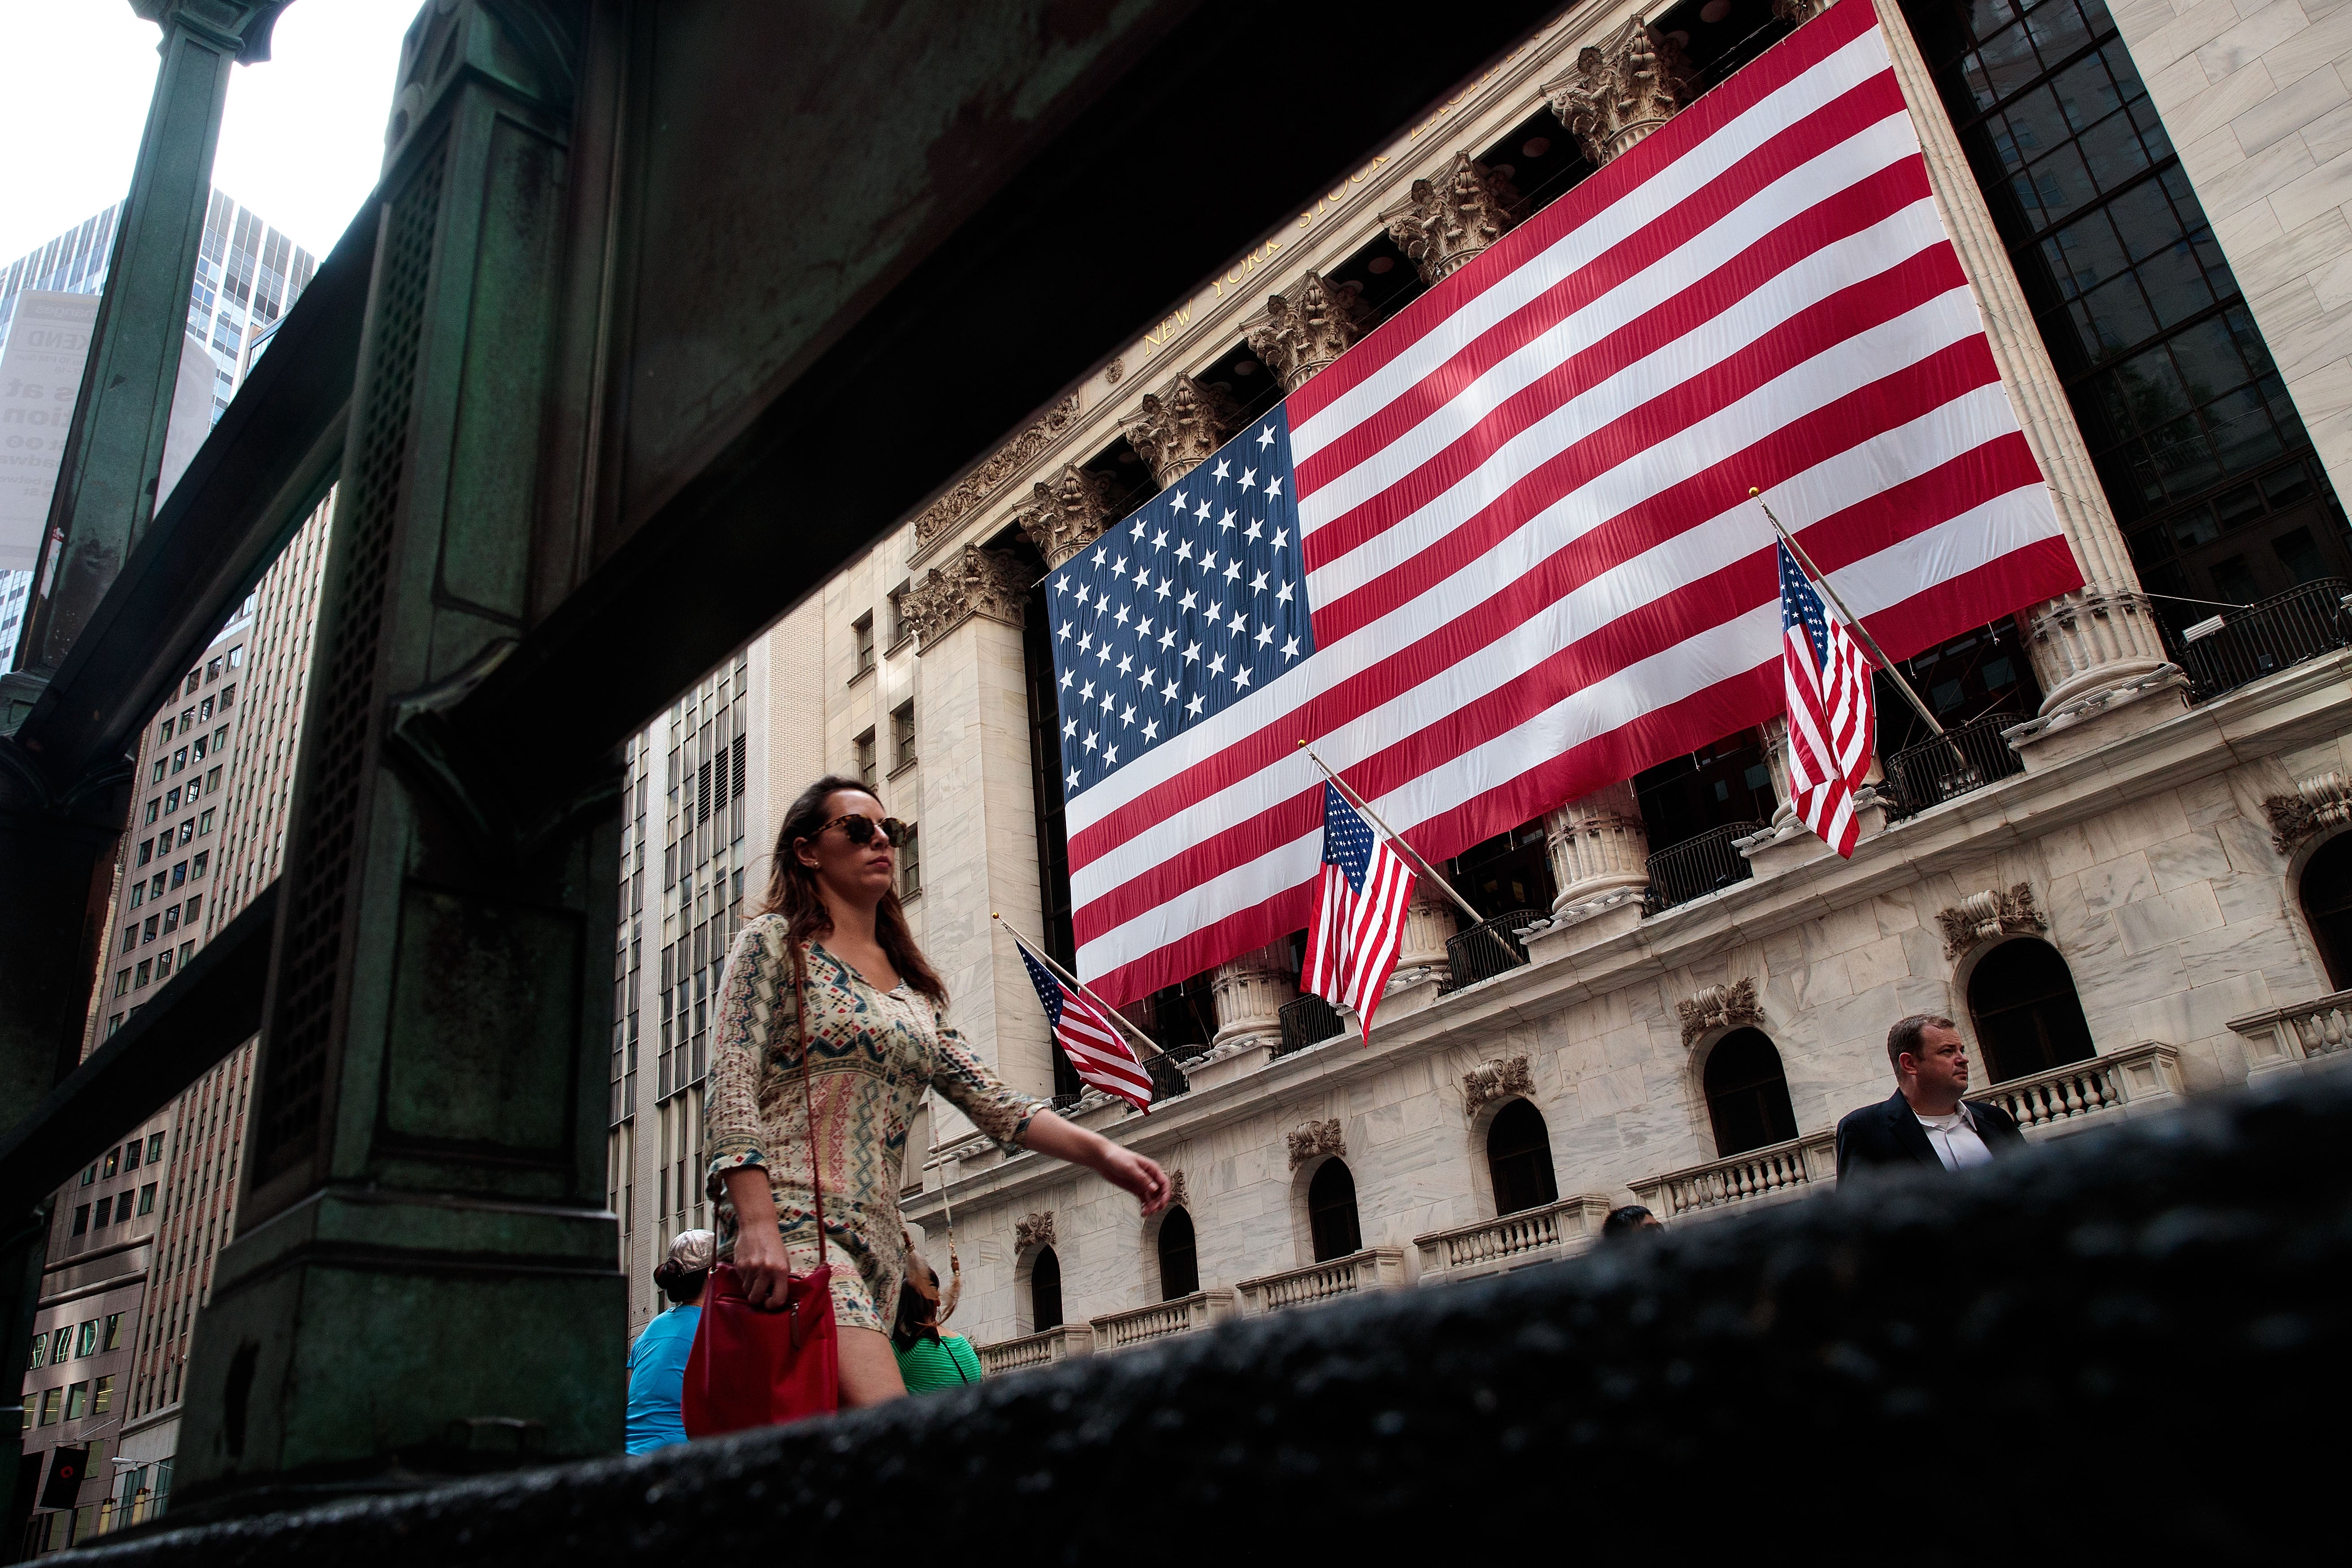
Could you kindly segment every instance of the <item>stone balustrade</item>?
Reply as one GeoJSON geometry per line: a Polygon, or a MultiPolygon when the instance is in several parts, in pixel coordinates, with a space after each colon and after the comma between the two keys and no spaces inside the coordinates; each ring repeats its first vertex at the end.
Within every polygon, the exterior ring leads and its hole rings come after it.
{"type": "Polygon", "coordinates": [[[1634,1197],[1663,1221],[1752,1200],[1794,1196],[1818,1186],[1831,1185],[1835,1180],[1834,1130],[1826,1129],[1799,1138],[1632,1184],[1634,1197]]]}
{"type": "Polygon", "coordinates": [[[1147,1306],[1093,1318],[1092,1330],[1097,1347],[1107,1352],[1121,1350],[1184,1333],[1204,1330],[1234,1315],[1234,1293],[1229,1290],[1204,1290],[1147,1306]]]}
{"type": "Polygon", "coordinates": [[[2152,1041],[1992,1086],[1968,1098],[1992,1102],[2007,1111],[2024,1132],[2055,1127],[2131,1104],[2174,1100],[2185,1091],[2175,1047],[2152,1041]]]}
{"type": "Polygon", "coordinates": [[[1249,1312],[1255,1314],[1322,1302],[1360,1292],[1399,1289],[1408,1284],[1402,1248],[1376,1247],[1313,1265],[1240,1281],[1236,1286],[1249,1312]]]}
{"type": "Polygon", "coordinates": [[[2352,1041],[2352,990],[2343,990],[2295,1005],[2231,1020],[2227,1026],[2242,1037],[2251,1076],[2279,1070],[2301,1070],[2306,1063],[2340,1058],[2352,1041]]]}
{"type": "Polygon", "coordinates": [[[1611,1205],[1609,1199],[1587,1193],[1546,1205],[1416,1237],[1423,1280],[1469,1279],[1573,1255],[1592,1243],[1611,1205]]]}
{"type": "Polygon", "coordinates": [[[1075,1357],[1093,1354],[1097,1347],[1094,1330],[1089,1324],[1066,1324],[1044,1331],[974,1347],[986,1375],[993,1376],[1041,1367],[1075,1357]]]}

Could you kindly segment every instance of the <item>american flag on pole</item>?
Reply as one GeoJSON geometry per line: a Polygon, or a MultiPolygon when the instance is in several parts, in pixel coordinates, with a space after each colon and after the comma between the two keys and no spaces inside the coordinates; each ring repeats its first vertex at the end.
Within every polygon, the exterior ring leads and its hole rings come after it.
{"type": "Polygon", "coordinates": [[[1785,542],[1778,544],[1783,630],[1782,663],[1789,731],[1787,759],[1791,800],[1800,819],[1842,857],[1851,858],[1859,837],[1853,799],[1871,767],[1874,731],[1872,667],[1861,646],[1838,617],[1831,616],[1785,542]]]}
{"type": "Polygon", "coordinates": [[[1014,940],[1054,1034],[1082,1081],[1127,1100],[1148,1114],[1154,1092],[1151,1079],[1116,1025],[1085,996],[1046,968],[1016,933],[1014,940]]]}
{"type": "Polygon", "coordinates": [[[1301,987],[1358,1015],[1368,1042],[1374,1012],[1395,967],[1416,878],[1402,855],[1349,805],[1339,788],[1325,783],[1322,863],[1317,908],[1309,931],[1301,987]]]}
{"type": "Polygon", "coordinates": [[[1781,621],[1773,551],[1760,545],[1749,487],[1810,524],[1801,541],[1897,658],[2079,585],[2080,574],[2001,383],[1969,285],[1944,229],[1871,0],[1846,0],[1813,19],[1419,299],[1050,579],[1078,973],[1118,1002],[1172,984],[1307,925],[1318,877],[1321,799],[1302,738],[1433,860],[1780,711],[1781,621]]]}

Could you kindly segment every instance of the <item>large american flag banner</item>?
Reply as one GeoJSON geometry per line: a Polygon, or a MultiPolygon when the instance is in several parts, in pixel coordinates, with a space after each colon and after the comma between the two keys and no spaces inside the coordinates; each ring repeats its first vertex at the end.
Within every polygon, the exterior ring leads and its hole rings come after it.
{"type": "Polygon", "coordinates": [[[1368,1043],[1376,1007],[1396,966],[1416,878],[1402,856],[1349,804],[1336,785],[1325,784],[1324,823],[1319,887],[1314,918],[1308,928],[1301,988],[1357,1013],[1368,1043]]]}
{"type": "Polygon", "coordinates": [[[1435,287],[1050,579],[1078,973],[1122,1003],[1306,926],[1319,868],[1320,778],[1296,744],[1304,738],[1428,858],[1437,858],[1780,711],[1780,622],[1774,540],[1748,496],[1759,486],[1895,658],[2079,585],[2080,574],[2001,384],[1968,284],[1935,208],[1919,148],[1869,0],[1845,0],[1804,26],[1435,287]]]}
{"type": "Polygon", "coordinates": [[[1853,800],[1870,770],[1874,732],[1871,665],[1857,639],[1832,616],[1785,543],[1777,543],[1783,631],[1783,680],[1788,724],[1786,756],[1790,799],[1797,817],[1842,857],[1850,858],[1858,842],[1859,828],[1853,800]]]}

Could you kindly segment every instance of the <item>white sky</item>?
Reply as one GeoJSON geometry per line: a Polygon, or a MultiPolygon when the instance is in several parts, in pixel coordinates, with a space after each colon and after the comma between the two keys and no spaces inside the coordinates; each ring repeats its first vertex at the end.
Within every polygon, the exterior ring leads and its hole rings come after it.
{"type": "MultiPolygon", "coordinates": [[[[270,62],[234,68],[213,183],[322,259],[376,182],[401,39],[422,0],[295,0],[276,24],[270,62]]],[[[0,32],[10,64],[0,69],[0,98],[9,105],[9,157],[0,164],[0,266],[121,199],[127,190],[157,71],[159,28],[134,16],[127,0],[0,0],[0,32]]]]}

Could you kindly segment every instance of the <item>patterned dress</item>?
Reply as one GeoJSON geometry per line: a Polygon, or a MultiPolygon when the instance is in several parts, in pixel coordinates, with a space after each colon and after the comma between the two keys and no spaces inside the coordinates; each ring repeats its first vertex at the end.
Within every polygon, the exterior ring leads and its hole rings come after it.
{"type": "Polygon", "coordinates": [[[738,1223],[724,1175],[750,1165],[766,1169],[793,1269],[803,1273],[818,1264],[810,1165],[812,1149],[820,1173],[838,1324],[887,1333],[895,1312],[904,1260],[898,1189],[909,1125],[926,1088],[935,1089],[1010,1152],[1043,1102],[1013,1091],[998,1080],[929,1000],[905,984],[885,993],[814,940],[804,945],[815,1140],[809,1138],[797,1058],[793,977],[783,916],[770,914],[747,921],[731,947],[722,977],[706,1101],[709,1196],[715,1201],[720,1252],[731,1250],[738,1223]]]}

